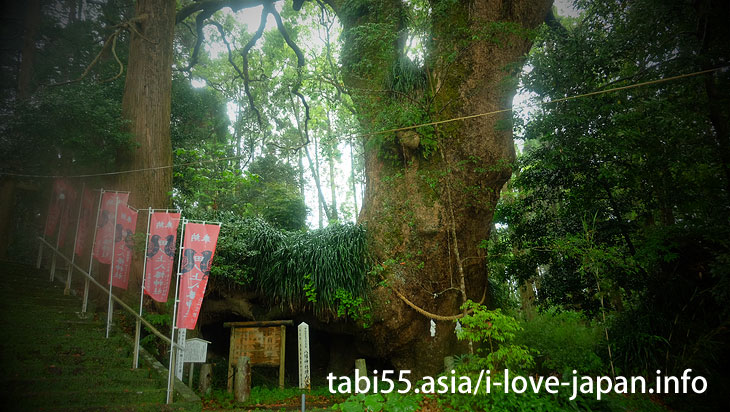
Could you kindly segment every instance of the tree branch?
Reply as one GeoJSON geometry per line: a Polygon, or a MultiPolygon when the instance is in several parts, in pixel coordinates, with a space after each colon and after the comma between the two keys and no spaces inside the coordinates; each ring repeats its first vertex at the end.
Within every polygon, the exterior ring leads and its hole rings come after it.
{"type": "Polygon", "coordinates": [[[242,78],[244,82],[244,90],[252,109],[255,113],[258,121],[259,127],[263,128],[263,124],[260,112],[255,105],[254,99],[250,91],[250,80],[249,71],[248,54],[251,49],[262,36],[265,28],[268,14],[274,10],[273,6],[267,4],[263,8],[258,29],[244,47],[241,53],[243,60],[242,78]]]}
{"type": "Polygon", "coordinates": [[[297,80],[290,92],[298,97],[305,109],[304,126],[304,134],[306,142],[302,143],[302,147],[309,144],[308,123],[310,119],[310,109],[303,94],[299,90],[302,84],[302,71],[305,64],[304,54],[295,42],[291,38],[283,23],[279,14],[272,6],[271,13],[275,19],[278,30],[289,47],[293,50],[297,57],[297,80]]]}
{"type": "Polygon", "coordinates": [[[178,24],[193,14],[200,11],[211,11],[211,14],[223,8],[229,7],[235,12],[236,12],[242,9],[264,5],[269,5],[273,4],[273,0],[205,0],[192,3],[179,10],[176,15],[176,24],[178,24]]]}
{"type": "Polygon", "coordinates": [[[204,35],[203,31],[205,26],[212,23],[206,23],[205,20],[212,16],[215,11],[213,10],[204,10],[196,16],[196,33],[195,31],[196,38],[196,42],[194,46],[190,61],[187,67],[181,70],[184,71],[190,71],[197,62],[200,48],[204,40],[204,35]]]}

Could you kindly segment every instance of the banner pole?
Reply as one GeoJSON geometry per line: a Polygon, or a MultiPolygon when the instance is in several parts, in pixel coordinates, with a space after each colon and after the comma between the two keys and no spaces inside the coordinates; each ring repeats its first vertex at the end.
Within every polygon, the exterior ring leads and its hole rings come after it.
{"type": "MultiPolygon", "coordinates": [[[[150,227],[152,208],[148,206],[148,217],[145,241],[145,246],[143,258],[143,266],[139,308],[139,317],[142,318],[144,296],[145,288],[146,274],[147,256],[149,244],[150,227]]],[[[136,321],[135,332],[135,341],[133,363],[133,368],[136,369],[138,368],[139,351],[141,335],[141,321],[138,317],[136,321]]]]}
{"type": "Polygon", "coordinates": [[[112,240],[112,250],[111,263],[108,282],[109,282],[109,294],[108,309],[106,331],[106,338],[109,337],[113,314],[112,281],[114,272],[115,260],[116,238],[117,220],[119,200],[118,192],[115,197],[115,210],[113,231],[112,240]]]}
{"type": "Polygon", "coordinates": [[[170,351],[169,355],[170,357],[169,362],[168,373],[167,404],[172,403],[173,397],[174,370],[175,366],[175,336],[178,301],[178,296],[180,276],[180,271],[182,259],[182,255],[184,244],[184,239],[187,222],[187,218],[182,218],[182,222],[180,238],[180,245],[178,257],[178,264],[176,276],[175,295],[174,294],[173,310],[170,351]]]}
{"type": "MultiPolygon", "coordinates": [[[[59,252],[60,247],[61,227],[61,223],[63,219],[62,216],[64,214],[59,211],[59,215],[56,240],[55,246],[56,250],[52,255],[52,258],[50,272],[50,277],[49,281],[52,282],[54,279],[57,260],[56,253],[59,252]]],[[[64,206],[61,210],[65,211],[66,202],[65,193],[64,195],[64,206]]]]}
{"type": "MultiPolygon", "coordinates": [[[[95,245],[98,222],[99,222],[99,215],[101,212],[102,201],[104,192],[105,192],[102,187],[99,194],[99,199],[95,224],[92,230],[93,234],[91,246],[90,250],[89,265],[87,273],[88,273],[89,277],[92,277],[93,262],[93,252],[95,245]]],[[[89,279],[88,276],[85,280],[84,292],[84,296],[82,306],[82,313],[86,313],[87,309],[88,298],[89,290],[89,279]]]]}
{"type": "Polygon", "coordinates": [[[85,182],[83,182],[81,191],[78,209],[76,227],[74,236],[74,240],[70,265],[69,265],[64,293],[64,295],[70,295],[71,282],[75,260],[76,252],[77,240],[80,223],[82,209],[83,205],[85,188],[85,182]]]}
{"type": "MultiPolygon", "coordinates": [[[[52,194],[50,198],[46,212],[46,218],[44,226],[42,233],[42,237],[45,238],[45,232],[48,225],[49,213],[50,208],[53,202],[54,194],[53,188],[55,187],[55,182],[52,188],[52,194]]],[[[36,266],[37,269],[40,269],[41,267],[43,252],[43,243],[41,242],[39,246],[39,251],[36,266]]]]}

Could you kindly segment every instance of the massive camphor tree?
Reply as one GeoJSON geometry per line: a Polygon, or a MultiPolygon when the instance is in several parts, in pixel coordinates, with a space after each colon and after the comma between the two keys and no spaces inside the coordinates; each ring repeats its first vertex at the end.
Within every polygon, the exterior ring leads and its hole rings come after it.
{"type": "MultiPolygon", "coordinates": [[[[485,250],[479,246],[489,235],[493,213],[501,188],[511,175],[511,164],[515,157],[510,123],[511,112],[495,114],[424,127],[366,136],[366,193],[360,219],[367,227],[372,240],[371,248],[381,265],[388,284],[376,292],[376,321],[371,336],[379,350],[399,368],[436,372],[443,366],[443,357],[456,350],[453,317],[467,298],[478,302],[488,295],[485,250]],[[432,318],[436,324],[436,336],[427,337],[432,318]]],[[[516,85],[515,78],[521,67],[519,60],[530,49],[529,30],[540,24],[548,13],[552,1],[432,1],[420,6],[427,8],[424,25],[428,36],[424,49],[423,65],[416,65],[407,55],[407,35],[415,19],[406,18],[410,4],[397,0],[369,2],[345,1],[331,2],[345,30],[342,56],[343,78],[359,110],[360,123],[369,131],[446,120],[510,108],[516,85]]]]}
{"type": "MultiPolygon", "coordinates": [[[[372,355],[390,359],[395,367],[428,373],[439,370],[444,356],[456,351],[453,318],[466,298],[478,301],[489,295],[484,250],[478,246],[489,235],[493,212],[503,183],[510,177],[514,154],[509,112],[483,116],[412,129],[365,135],[367,191],[359,221],[367,226],[372,241],[370,247],[386,281],[374,293],[373,326],[364,332],[372,347],[372,355]],[[431,319],[437,323],[435,337],[427,337],[431,319]]],[[[344,40],[341,61],[345,90],[352,96],[361,125],[369,132],[484,113],[510,107],[520,60],[530,47],[530,31],[546,19],[551,0],[474,0],[470,1],[330,0],[325,2],[341,20],[344,40]],[[408,56],[409,37],[416,30],[426,33],[418,60],[408,56]]],[[[121,156],[121,168],[137,169],[170,164],[170,94],[174,22],[194,16],[199,35],[212,14],[226,6],[234,10],[262,5],[266,11],[279,17],[270,0],[207,0],[183,3],[176,15],[175,0],[139,0],[131,27],[131,42],[123,105],[138,146],[121,156]]],[[[120,176],[121,186],[133,192],[132,203],[167,207],[171,185],[170,168],[120,176]]],[[[294,1],[294,9],[301,7],[303,1],[294,1]]]]}

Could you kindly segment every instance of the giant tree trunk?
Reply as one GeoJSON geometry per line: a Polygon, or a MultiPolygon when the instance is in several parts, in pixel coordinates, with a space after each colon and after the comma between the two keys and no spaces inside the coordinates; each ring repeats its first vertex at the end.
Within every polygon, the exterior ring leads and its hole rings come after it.
{"type": "MultiPolygon", "coordinates": [[[[425,311],[441,315],[456,315],[465,297],[480,302],[487,285],[486,257],[484,249],[478,247],[481,241],[488,238],[494,209],[502,186],[510,176],[514,152],[511,127],[498,127],[498,121],[511,119],[508,113],[500,116],[486,116],[393,134],[369,136],[366,145],[366,192],[360,221],[366,223],[372,240],[371,249],[381,264],[390,259],[383,272],[389,286],[376,290],[374,324],[370,333],[377,355],[390,358],[396,368],[411,369],[414,375],[437,373],[441,368],[443,357],[461,350],[455,337],[453,321],[437,321],[436,337],[429,336],[430,319],[405,304],[391,289],[396,289],[425,311]]],[[[414,117],[412,123],[435,121],[493,111],[510,106],[516,88],[508,80],[516,74],[515,68],[507,70],[531,47],[527,37],[505,33],[511,27],[534,28],[543,20],[551,4],[550,0],[476,0],[467,2],[431,2],[432,37],[422,74],[425,79],[399,106],[405,109],[414,98],[423,102],[422,117],[414,117]]],[[[404,92],[373,94],[372,90],[382,90],[397,81],[389,77],[398,70],[398,60],[402,62],[405,30],[404,4],[398,0],[381,0],[355,10],[335,7],[344,28],[343,66],[346,85],[352,90],[361,124],[370,130],[383,128],[382,118],[398,119],[395,102],[404,92]]]]}
{"type": "MultiPolygon", "coordinates": [[[[130,121],[129,127],[137,144],[135,148],[118,156],[120,170],[143,169],[172,164],[172,154],[170,134],[171,96],[171,70],[173,58],[172,48],[176,0],[139,0],[136,6],[135,29],[132,33],[122,108],[123,116],[130,121]]],[[[118,189],[131,191],[129,204],[138,208],[167,208],[170,204],[169,193],[172,189],[172,168],[139,171],[120,175],[117,182],[118,189]]],[[[143,231],[146,226],[146,214],[143,218],[138,219],[138,232],[143,231]]],[[[141,277],[141,270],[132,270],[132,285],[140,282],[135,276],[141,277]]]]}
{"type": "Polygon", "coordinates": [[[41,7],[40,0],[29,0],[26,6],[26,13],[23,34],[23,45],[21,57],[21,61],[18,75],[17,96],[19,100],[26,100],[31,94],[31,90],[34,68],[34,63],[36,51],[36,34],[40,25],[41,15],[41,7]]]}

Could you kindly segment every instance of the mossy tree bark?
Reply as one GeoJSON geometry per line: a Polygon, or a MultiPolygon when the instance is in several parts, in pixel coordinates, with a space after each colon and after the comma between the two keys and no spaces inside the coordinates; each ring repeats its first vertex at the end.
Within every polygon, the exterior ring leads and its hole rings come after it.
{"type": "MultiPolygon", "coordinates": [[[[395,288],[426,311],[443,315],[457,315],[464,298],[480,301],[488,284],[485,250],[478,246],[489,234],[493,213],[501,188],[511,174],[511,164],[515,157],[509,115],[498,116],[487,116],[383,135],[369,135],[366,139],[366,192],[360,221],[367,224],[375,257],[383,267],[388,286],[376,290],[374,324],[369,334],[379,355],[390,358],[396,367],[420,373],[437,373],[442,367],[443,357],[459,350],[452,321],[437,321],[436,337],[429,336],[430,320],[403,303],[389,288],[395,288]]],[[[368,2],[331,2],[343,25],[344,45],[342,59],[345,83],[353,95],[362,125],[369,130],[436,121],[509,108],[515,92],[515,77],[519,70],[518,60],[529,50],[530,42],[526,32],[544,20],[552,1],[512,0],[430,1],[430,35],[423,67],[416,67],[404,56],[408,31],[405,4],[398,0],[381,0],[368,2]]]]}

